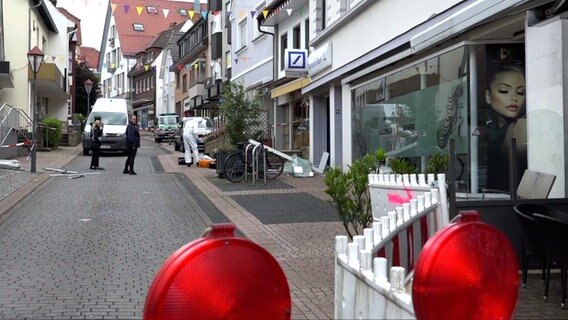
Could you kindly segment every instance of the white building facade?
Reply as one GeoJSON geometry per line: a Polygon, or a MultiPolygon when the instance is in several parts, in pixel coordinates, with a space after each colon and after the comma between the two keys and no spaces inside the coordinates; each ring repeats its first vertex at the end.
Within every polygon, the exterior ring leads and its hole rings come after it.
{"type": "MultiPolygon", "coordinates": [[[[252,94],[260,92],[262,105],[265,111],[266,119],[270,126],[268,129],[271,139],[274,137],[274,108],[272,99],[270,97],[270,92],[267,88],[273,81],[273,36],[269,27],[259,27],[256,16],[262,14],[262,10],[265,6],[265,1],[253,0],[246,0],[244,1],[236,1],[234,7],[230,8],[231,13],[229,17],[230,29],[230,41],[231,47],[226,59],[230,65],[231,69],[231,81],[241,83],[247,91],[252,94]]],[[[226,7],[231,7],[228,3],[226,7]]]]}
{"type": "Polygon", "coordinates": [[[55,117],[61,121],[67,121],[69,109],[68,81],[73,81],[66,76],[68,68],[69,38],[73,36],[75,25],[56,9],[54,5],[49,1],[22,2],[18,1],[3,1],[3,7],[4,17],[4,28],[3,32],[5,43],[5,59],[10,62],[14,87],[2,90],[1,101],[13,106],[22,108],[28,115],[32,116],[32,84],[33,74],[29,68],[27,54],[35,45],[45,54],[44,61],[37,75],[37,91],[38,113],[55,117]]]}
{"type": "Polygon", "coordinates": [[[476,193],[486,188],[510,189],[511,182],[516,186],[525,168],[554,174],[560,182],[554,185],[551,197],[565,197],[565,175],[568,155],[564,149],[564,73],[557,66],[563,64],[567,56],[563,47],[566,5],[553,1],[500,0],[494,1],[421,1],[371,0],[350,2],[312,0],[309,5],[312,23],[309,75],[312,82],[302,89],[302,93],[310,96],[310,147],[311,159],[329,144],[331,165],[346,168],[356,159],[379,148],[385,149],[390,156],[409,159],[423,172],[431,155],[447,152],[451,146],[456,158],[457,192],[476,193]],[[515,101],[507,104],[509,111],[514,110],[514,116],[498,112],[493,91],[494,77],[506,68],[509,76],[516,75],[520,83],[507,91],[516,93],[515,101]],[[516,154],[510,157],[508,152],[514,141],[516,154]],[[330,131],[328,142],[322,132],[330,131]]]}
{"type": "Polygon", "coordinates": [[[124,57],[122,51],[120,38],[118,34],[115,18],[109,6],[107,14],[107,19],[105,23],[105,32],[103,35],[100,53],[99,72],[101,77],[100,81],[101,85],[101,93],[103,97],[128,98],[129,88],[130,88],[129,79],[127,75],[129,70],[137,63],[135,57],[124,57]]]}
{"type": "Polygon", "coordinates": [[[300,0],[296,1],[271,1],[256,18],[262,26],[271,27],[273,35],[273,66],[274,80],[271,86],[270,98],[273,99],[274,117],[273,127],[275,148],[297,154],[301,157],[313,161],[315,156],[310,151],[310,142],[313,137],[310,136],[310,120],[314,114],[310,114],[308,95],[302,95],[301,89],[310,82],[305,71],[291,70],[287,67],[287,62],[294,60],[288,57],[292,51],[298,58],[298,65],[307,65],[307,56],[310,27],[309,4],[308,0],[300,0]]]}

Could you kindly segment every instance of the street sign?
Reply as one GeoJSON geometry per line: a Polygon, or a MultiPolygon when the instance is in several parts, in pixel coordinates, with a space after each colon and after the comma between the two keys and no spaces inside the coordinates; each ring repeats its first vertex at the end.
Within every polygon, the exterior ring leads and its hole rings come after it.
{"type": "Polygon", "coordinates": [[[158,272],[149,290],[146,300],[143,318],[147,320],[154,319],[291,319],[291,299],[287,280],[279,264],[270,253],[253,242],[243,238],[234,236],[235,226],[231,224],[213,225],[207,236],[198,239],[182,247],[169,257],[158,272]]]}
{"type": "Polygon", "coordinates": [[[420,255],[415,269],[412,290],[412,299],[417,319],[511,319],[517,301],[519,280],[517,259],[514,249],[505,235],[491,225],[479,221],[479,214],[474,211],[460,212],[458,221],[441,230],[428,240],[420,255]]]}

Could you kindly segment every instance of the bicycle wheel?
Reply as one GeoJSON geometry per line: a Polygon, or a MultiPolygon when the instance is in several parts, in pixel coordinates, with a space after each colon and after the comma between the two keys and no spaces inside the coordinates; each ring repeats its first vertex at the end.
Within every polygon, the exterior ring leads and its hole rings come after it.
{"type": "MultiPolygon", "coordinates": [[[[277,155],[271,152],[266,152],[266,179],[274,179],[281,175],[283,171],[284,167],[284,159],[277,155]]],[[[259,177],[263,177],[264,172],[262,169],[262,162],[259,166],[259,177]]]]}
{"type": "Polygon", "coordinates": [[[244,178],[245,174],[245,163],[244,158],[242,152],[238,151],[231,154],[225,159],[224,168],[224,173],[226,178],[230,181],[234,183],[240,182],[244,178]]]}

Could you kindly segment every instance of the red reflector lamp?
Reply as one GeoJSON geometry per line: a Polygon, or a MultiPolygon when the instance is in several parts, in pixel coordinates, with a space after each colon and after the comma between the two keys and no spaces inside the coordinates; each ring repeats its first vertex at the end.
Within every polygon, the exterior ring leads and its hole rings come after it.
{"type": "Polygon", "coordinates": [[[519,280],[517,259],[514,249],[504,234],[495,228],[480,221],[477,211],[466,211],[459,214],[458,220],[435,234],[425,245],[415,268],[412,289],[412,296],[415,315],[419,319],[511,319],[517,301],[519,280]]]}
{"type": "Polygon", "coordinates": [[[155,319],[291,319],[291,299],[287,280],[279,264],[269,252],[253,242],[234,236],[235,227],[231,224],[212,225],[209,234],[190,243],[179,249],[168,258],[158,272],[149,290],[146,300],[143,318],[146,320],[155,319]]]}

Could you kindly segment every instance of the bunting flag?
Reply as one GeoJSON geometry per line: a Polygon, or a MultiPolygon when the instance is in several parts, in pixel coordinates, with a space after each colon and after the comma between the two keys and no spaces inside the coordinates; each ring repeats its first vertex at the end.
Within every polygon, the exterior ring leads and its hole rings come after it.
{"type": "MultiPolygon", "coordinates": [[[[230,10],[226,10],[226,15],[229,16],[237,14],[239,19],[244,18],[247,14],[250,14],[251,18],[255,18],[262,11],[263,18],[267,19],[269,14],[280,15],[282,10],[278,9],[271,10],[265,9],[261,11],[257,10],[252,6],[235,6],[230,10]],[[235,13],[236,8],[252,8],[252,10],[246,10],[240,9],[235,13]]],[[[189,18],[192,20],[196,13],[201,15],[206,20],[208,13],[216,16],[222,13],[222,10],[209,11],[205,10],[199,10],[202,8],[198,4],[200,0],[195,0],[195,2],[192,10],[179,9],[184,10],[189,13],[189,18]]],[[[291,16],[295,10],[298,10],[300,15],[303,16],[307,6],[305,5],[298,9],[293,9],[291,8],[285,9],[288,16],[291,16]]],[[[140,17],[145,11],[144,6],[136,6],[136,11],[140,17]]],[[[131,6],[130,4],[124,4],[123,7],[124,13],[128,14],[131,6]]],[[[110,2],[111,13],[114,13],[118,4],[110,2]]],[[[164,17],[167,18],[171,9],[162,9],[164,17]]],[[[86,5],[91,0],[84,0],[86,5]]],[[[101,5],[101,1],[99,0],[99,5],[101,5]]]]}
{"type": "Polygon", "coordinates": [[[201,10],[200,4],[200,0],[194,0],[193,6],[193,10],[199,12],[200,8],[201,10]]]}
{"type": "Polygon", "coordinates": [[[186,64],[185,67],[187,69],[191,68],[191,65],[190,64],[186,64]]]}
{"type": "Polygon", "coordinates": [[[51,59],[52,57],[52,62],[55,62],[56,58],[56,56],[52,56],[51,59]]]}
{"type": "Polygon", "coordinates": [[[150,66],[146,64],[145,66],[144,64],[144,70],[147,72],[150,66]]]}
{"type": "Polygon", "coordinates": [[[238,58],[236,59],[234,59],[235,64],[238,64],[238,58]]]}

